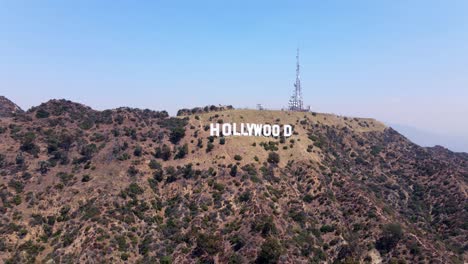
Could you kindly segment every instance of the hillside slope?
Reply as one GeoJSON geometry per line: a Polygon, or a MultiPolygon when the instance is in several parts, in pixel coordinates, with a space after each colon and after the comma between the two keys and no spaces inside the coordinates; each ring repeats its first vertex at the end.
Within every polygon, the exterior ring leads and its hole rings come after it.
{"type": "Polygon", "coordinates": [[[22,113],[23,111],[21,108],[5,97],[4,96],[0,96],[0,117],[10,117],[14,115],[16,113],[22,113]]]}
{"type": "Polygon", "coordinates": [[[184,116],[170,117],[164,112],[126,108],[98,111],[66,100],[52,100],[26,112],[0,119],[0,262],[11,263],[122,263],[126,262],[153,263],[277,263],[380,263],[401,262],[463,263],[467,261],[467,197],[468,155],[454,153],[442,148],[422,148],[412,143],[392,129],[375,120],[343,117],[328,114],[225,109],[213,108],[193,113],[183,110],[184,116]],[[289,138],[239,137],[211,138],[207,127],[212,122],[235,122],[293,124],[295,133],[289,138]]]}

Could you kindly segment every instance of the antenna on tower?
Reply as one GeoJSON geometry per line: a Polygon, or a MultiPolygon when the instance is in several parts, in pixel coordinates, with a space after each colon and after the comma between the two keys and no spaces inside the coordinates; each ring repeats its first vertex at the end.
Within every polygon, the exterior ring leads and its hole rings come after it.
{"type": "Polygon", "coordinates": [[[294,111],[308,111],[308,110],[304,108],[303,104],[302,95],[302,91],[300,77],[300,71],[299,52],[299,48],[297,48],[296,63],[296,80],[294,84],[294,89],[293,94],[289,102],[289,110],[294,111]]]}

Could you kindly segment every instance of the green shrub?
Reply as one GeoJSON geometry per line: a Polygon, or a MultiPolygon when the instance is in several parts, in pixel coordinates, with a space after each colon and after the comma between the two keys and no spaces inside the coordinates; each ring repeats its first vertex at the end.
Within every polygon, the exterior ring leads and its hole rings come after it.
{"type": "Polygon", "coordinates": [[[128,249],[128,245],[126,241],[126,237],[123,235],[117,235],[115,238],[115,240],[117,244],[119,251],[124,252],[128,249]]]}
{"type": "Polygon", "coordinates": [[[270,141],[268,143],[262,142],[261,141],[260,146],[264,146],[262,147],[267,151],[277,151],[278,149],[278,142],[270,141]]]}
{"type": "Polygon", "coordinates": [[[156,169],[154,173],[153,174],[153,179],[157,181],[157,182],[161,182],[163,179],[163,170],[161,169],[156,169]]]}
{"type": "Polygon", "coordinates": [[[193,165],[194,164],[190,163],[188,164],[187,164],[183,167],[182,168],[180,171],[182,172],[182,176],[187,179],[192,178],[194,174],[195,173],[193,169],[192,170],[193,165]]]}
{"type": "Polygon", "coordinates": [[[178,149],[178,150],[175,156],[174,155],[174,159],[181,159],[185,157],[188,153],[188,144],[184,144],[183,146],[179,146],[178,149]]]}
{"type": "Polygon", "coordinates": [[[17,193],[19,193],[23,192],[24,186],[24,184],[20,181],[15,179],[11,179],[8,184],[8,186],[14,189],[15,189],[16,194],[17,193]]]}
{"type": "Polygon", "coordinates": [[[83,182],[89,182],[91,180],[91,176],[88,174],[87,174],[83,176],[81,180],[83,182]]]}
{"type": "Polygon", "coordinates": [[[280,257],[283,251],[283,249],[279,241],[275,238],[268,238],[262,245],[259,253],[255,262],[258,263],[278,263],[280,257]]]}
{"type": "Polygon", "coordinates": [[[22,199],[20,195],[19,196],[18,194],[14,196],[12,200],[12,202],[16,205],[20,205],[22,203],[22,199]]]}
{"type": "Polygon", "coordinates": [[[94,125],[94,120],[93,120],[90,118],[86,118],[86,119],[82,121],[79,125],[80,128],[84,130],[88,130],[92,128],[94,125]]]}
{"type": "Polygon", "coordinates": [[[204,254],[213,255],[217,253],[222,250],[220,239],[219,237],[211,234],[207,234],[201,233],[197,236],[196,242],[197,244],[195,250],[195,255],[200,256],[204,254]]]}
{"type": "Polygon", "coordinates": [[[303,197],[303,201],[309,203],[311,203],[313,200],[313,196],[311,194],[307,194],[303,197]]]}
{"type": "Polygon", "coordinates": [[[0,153],[0,168],[2,168],[7,165],[6,157],[5,155],[0,153]]]}
{"type": "Polygon", "coordinates": [[[241,161],[242,159],[243,158],[239,155],[235,155],[234,158],[236,161],[241,161]]]}
{"type": "Polygon", "coordinates": [[[397,223],[392,223],[390,224],[384,225],[381,236],[376,242],[376,249],[380,251],[379,252],[383,253],[387,253],[394,248],[403,236],[403,231],[401,225],[397,223]]]}
{"type": "Polygon", "coordinates": [[[142,153],[143,150],[141,146],[139,146],[139,145],[135,147],[134,151],[133,155],[134,153],[134,156],[141,157],[142,153]]]}
{"type": "Polygon", "coordinates": [[[137,197],[135,196],[139,195],[143,194],[144,190],[136,183],[132,183],[127,187],[126,192],[132,197],[137,197]]]}
{"type": "Polygon", "coordinates": [[[38,109],[35,116],[37,117],[35,118],[48,118],[50,115],[51,114],[47,111],[43,109],[38,109]]]}
{"type": "Polygon", "coordinates": [[[335,227],[330,225],[323,225],[320,229],[320,230],[322,233],[326,233],[333,232],[335,229],[335,227]]]}
{"type": "Polygon", "coordinates": [[[304,224],[305,223],[307,219],[307,215],[306,214],[303,210],[298,208],[296,209],[291,208],[289,212],[289,215],[292,219],[300,224],[304,224]]]}
{"type": "Polygon", "coordinates": [[[152,159],[149,163],[150,170],[151,169],[155,170],[157,169],[161,169],[162,167],[162,165],[158,162],[156,160],[152,159]]]}
{"type": "Polygon", "coordinates": [[[157,147],[154,156],[156,157],[154,158],[159,158],[164,160],[165,161],[169,160],[169,159],[171,156],[171,149],[165,144],[164,143],[162,147],[157,147]]]}
{"type": "Polygon", "coordinates": [[[91,159],[98,150],[96,145],[93,143],[94,144],[89,144],[81,148],[80,153],[80,154],[84,156],[84,161],[87,161],[91,159]]]}
{"type": "Polygon", "coordinates": [[[185,135],[185,128],[181,127],[176,127],[171,130],[169,138],[170,142],[174,143],[172,144],[177,144],[185,135]]]}
{"type": "Polygon", "coordinates": [[[371,151],[370,153],[374,156],[376,156],[382,151],[382,147],[380,146],[372,146],[371,151]]]}
{"type": "Polygon", "coordinates": [[[41,173],[42,174],[46,174],[49,170],[50,165],[49,162],[45,161],[41,161],[37,164],[39,164],[39,170],[41,173]]]}
{"type": "Polygon", "coordinates": [[[248,190],[240,194],[239,199],[240,202],[246,202],[250,201],[251,197],[251,192],[248,190]]]}
{"type": "Polygon", "coordinates": [[[278,164],[280,159],[279,154],[275,152],[270,152],[268,155],[267,161],[270,163],[274,164],[278,164]]]}
{"type": "Polygon", "coordinates": [[[208,142],[207,145],[206,151],[207,153],[212,151],[213,147],[214,149],[214,144],[212,142],[208,142]]]}
{"type": "Polygon", "coordinates": [[[230,175],[233,177],[235,177],[237,174],[238,169],[237,165],[235,165],[231,167],[230,171],[230,175]]]}
{"type": "Polygon", "coordinates": [[[96,142],[101,142],[106,140],[106,136],[100,133],[93,133],[93,134],[90,139],[91,141],[96,142]]]}
{"type": "Polygon", "coordinates": [[[148,235],[144,237],[144,238],[141,242],[138,247],[139,249],[139,253],[142,255],[146,256],[148,253],[150,249],[150,245],[152,241],[152,237],[148,235]]]}
{"type": "Polygon", "coordinates": [[[173,263],[172,258],[171,256],[164,256],[160,258],[160,262],[158,263],[163,264],[171,264],[173,263]]]}
{"type": "Polygon", "coordinates": [[[123,161],[130,159],[130,155],[127,153],[122,153],[121,155],[117,157],[118,160],[123,161]]]}
{"type": "Polygon", "coordinates": [[[129,176],[133,177],[137,175],[139,172],[139,171],[136,167],[132,165],[132,167],[131,165],[127,171],[129,175],[129,176]]]}
{"type": "Polygon", "coordinates": [[[62,183],[65,185],[69,185],[70,181],[74,178],[74,175],[73,174],[69,174],[64,172],[58,172],[56,176],[61,179],[62,183]]]}
{"type": "Polygon", "coordinates": [[[36,137],[35,133],[31,132],[26,132],[21,139],[21,143],[20,150],[28,153],[32,155],[36,155],[39,153],[40,149],[34,142],[36,138],[36,137]]]}
{"type": "Polygon", "coordinates": [[[275,223],[274,225],[273,219],[271,216],[263,215],[258,217],[257,217],[253,223],[252,221],[251,227],[252,231],[259,233],[264,237],[269,237],[267,236],[273,235],[277,233],[277,229],[275,223]]]}
{"type": "Polygon", "coordinates": [[[89,220],[89,219],[93,220],[97,220],[98,216],[101,214],[101,210],[95,205],[95,201],[94,199],[87,202],[87,203],[81,206],[80,207],[79,209],[82,213],[82,220],[89,220]]]}
{"type": "Polygon", "coordinates": [[[129,254],[125,252],[121,254],[121,258],[123,261],[127,261],[129,257],[129,254]]]}

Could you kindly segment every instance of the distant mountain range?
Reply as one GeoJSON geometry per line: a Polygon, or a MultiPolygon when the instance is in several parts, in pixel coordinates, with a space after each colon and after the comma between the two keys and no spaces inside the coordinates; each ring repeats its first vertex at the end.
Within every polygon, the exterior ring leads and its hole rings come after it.
{"type": "Polygon", "coordinates": [[[413,127],[404,125],[394,124],[390,124],[391,127],[398,131],[412,141],[417,144],[421,146],[427,147],[438,146],[436,145],[443,146],[453,151],[458,152],[463,152],[468,153],[468,135],[464,136],[458,136],[434,133],[413,127]]]}

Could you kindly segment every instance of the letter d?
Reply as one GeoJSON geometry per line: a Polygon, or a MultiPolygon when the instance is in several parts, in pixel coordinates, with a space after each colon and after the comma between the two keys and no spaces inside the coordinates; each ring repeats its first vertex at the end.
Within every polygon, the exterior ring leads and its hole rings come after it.
{"type": "Polygon", "coordinates": [[[284,136],[286,137],[290,137],[292,134],[292,126],[290,125],[284,125],[284,136]]]}

